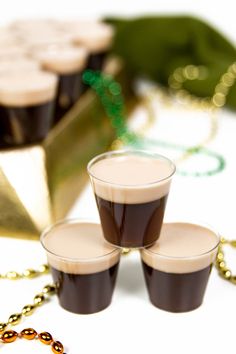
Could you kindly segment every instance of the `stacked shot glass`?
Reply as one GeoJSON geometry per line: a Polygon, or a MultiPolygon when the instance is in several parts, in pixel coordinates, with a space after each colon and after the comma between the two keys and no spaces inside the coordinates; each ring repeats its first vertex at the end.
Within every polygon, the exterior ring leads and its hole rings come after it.
{"type": "Polygon", "coordinates": [[[41,238],[43,246],[46,250],[54,281],[57,286],[59,301],[62,307],[75,313],[86,314],[97,312],[107,307],[111,302],[117,275],[120,256],[123,248],[138,249],[140,253],[146,285],[151,303],[160,309],[173,312],[183,312],[193,310],[199,307],[202,303],[212,265],[215,259],[219,243],[219,235],[209,227],[199,223],[178,221],[163,224],[164,213],[172,179],[175,172],[175,165],[168,158],[151,152],[133,150],[108,152],[93,158],[87,166],[99,213],[101,224],[85,220],[64,221],[56,224],[44,232],[41,238]]]}

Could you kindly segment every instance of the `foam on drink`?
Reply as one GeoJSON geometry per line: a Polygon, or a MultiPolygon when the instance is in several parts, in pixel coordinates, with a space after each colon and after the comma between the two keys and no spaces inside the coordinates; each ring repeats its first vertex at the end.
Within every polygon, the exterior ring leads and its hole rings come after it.
{"type": "Polygon", "coordinates": [[[108,269],[118,263],[120,255],[120,251],[116,248],[110,245],[104,240],[102,230],[99,224],[87,222],[80,222],[76,223],[71,223],[59,224],[54,227],[42,237],[43,246],[44,246],[47,252],[49,264],[54,268],[63,272],[71,274],[88,274],[101,272],[108,269]]]}
{"type": "Polygon", "coordinates": [[[74,47],[70,45],[60,44],[62,45],[49,45],[34,51],[33,56],[38,60],[39,60],[43,67],[44,68],[55,73],[62,75],[78,72],[82,71],[85,67],[88,53],[84,47],[74,47]]]}
{"type": "Polygon", "coordinates": [[[25,57],[21,57],[17,58],[17,60],[13,57],[14,58],[2,59],[2,61],[0,57],[0,75],[8,76],[11,75],[15,75],[19,73],[25,72],[25,74],[34,71],[40,70],[40,63],[35,60],[25,57]]]}
{"type": "Polygon", "coordinates": [[[175,170],[174,165],[168,160],[163,158],[150,155],[150,156],[129,152],[131,153],[124,156],[115,155],[90,163],[89,168],[89,174],[94,178],[92,182],[94,188],[95,194],[101,198],[117,203],[133,204],[140,203],[144,203],[159,199],[168,194],[172,176],[175,170]]]}
{"type": "Polygon", "coordinates": [[[0,84],[0,103],[4,106],[18,107],[22,107],[41,104],[52,100],[54,99],[57,85],[57,77],[53,74],[37,70],[30,72],[30,76],[24,71],[12,75],[1,77],[0,84]]]}
{"type": "Polygon", "coordinates": [[[219,242],[219,236],[213,231],[200,225],[179,222],[177,223],[169,223],[163,224],[160,237],[154,245],[147,249],[141,250],[142,259],[146,264],[154,269],[167,273],[175,273],[179,274],[195,272],[210,266],[214,262],[216,255],[219,242]]]}
{"type": "Polygon", "coordinates": [[[81,21],[76,24],[75,22],[71,27],[71,30],[73,34],[73,39],[74,43],[84,45],[88,49],[90,53],[94,54],[106,51],[110,49],[112,42],[114,34],[114,28],[110,25],[101,22],[95,21],[85,21],[83,22],[81,21]]]}

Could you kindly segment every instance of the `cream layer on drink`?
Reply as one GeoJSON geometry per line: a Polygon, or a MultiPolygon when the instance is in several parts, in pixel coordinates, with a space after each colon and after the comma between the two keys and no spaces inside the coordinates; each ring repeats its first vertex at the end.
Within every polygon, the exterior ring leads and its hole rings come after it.
{"type": "Polygon", "coordinates": [[[151,247],[145,250],[142,250],[142,258],[145,263],[154,269],[169,273],[188,273],[197,271],[206,268],[214,262],[216,256],[219,239],[215,232],[203,226],[189,223],[165,223],[162,228],[159,240],[151,247]]]}
{"type": "Polygon", "coordinates": [[[117,203],[133,204],[140,203],[144,203],[159,199],[168,194],[170,186],[172,174],[174,169],[173,164],[168,160],[160,158],[155,158],[155,155],[151,156],[141,155],[131,153],[126,156],[115,155],[110,158],[102,159],[93,164],[89,168],[89,172],[93,178],[93,185],[96,195],[104,199],[117,203]]]}
{"type": "Polygon", "coordinates": [[[103,271],[115,265],[119,260],[120,254],[120,250],[110,245],[104,240],[102,230],[99,224],[87,222],[79,222],[77,223],[59,224],[50,230],[43,238],[43,244],[47,252],[49,264],[53,267],[63,272],[73,274],[89,274],[103,271]]]}

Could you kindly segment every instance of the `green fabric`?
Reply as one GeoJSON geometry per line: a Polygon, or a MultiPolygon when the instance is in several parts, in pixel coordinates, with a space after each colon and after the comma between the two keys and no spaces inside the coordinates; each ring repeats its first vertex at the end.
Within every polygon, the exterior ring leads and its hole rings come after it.
{"type": "MultiPolygon", "coordinates": [[[[236,48],[225,37],[212,27],[197,18],[182,16],[176,17],[147,17],[132,19],[109,18],[106,21],[115,25],[116,29],[116,33],[112,50],[116,54],[123,57],[130,72],[135,76],[144,76],[161,84],[167,86],[169,77],[177,67],[191,64],[208,66],[209,74],[206,80],[198,81],[190,81],[185,84],[185,87],[194,94],[203,97],[212,95],[221,75],[227,70],[228,66],[236,60],[236,48]]],[[[227,98],[227,106],[236,110],[236,85],[231,90],[227,98]]]]}

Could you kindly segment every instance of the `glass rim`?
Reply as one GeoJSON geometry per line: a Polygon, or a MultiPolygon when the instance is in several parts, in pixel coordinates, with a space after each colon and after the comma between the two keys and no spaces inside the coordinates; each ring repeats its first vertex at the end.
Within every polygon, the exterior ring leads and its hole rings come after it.
{"type": "Polygon", "coordinates": [[[220,243],[220,236],[219,232],[215,230],[212,226],[207,223],[200,221],[194,222],[190,220],[185,221],[181,220],[175,221],[176,220],[172,221],[168,221],[163,223],[163,225],[168,224],[172,224],[176,223],[181,224],[186,224],[203,227],[204,228],[212,232],[216,236],[217,240],[216,245],[209,250],[205,252],[198,254],[190,256],[180,256],[182,257],[174,256],[170,256],[158,253],[151,250],[151,247],[157,243],[158,243],[158,239],[155,243],[148,247],[141,250],[139,251],[142,253],[151,254],[158,257],[167,259],[172,260],[192,260],[209,254],[218,248],[220,243]]]}
{"type": "MultiPolygon", "coordinates": [[[[103,255],[86,259],[75,257],[70,257],[59,255],[56,253],[52,251],[47,248],[44,241],[47,236],[50,232],[58,227],[65,225],[76,224],[80,224],[84,223],[91,224],[95,224],[101,226],[101,225],[98,221],[94,219],[84,218],[70,218],[68,219],[64,219],[60,220],[53,224],[47,227],[41,234],[40,238],[40,242],[45,251],[49,254],[64,261],[70,261],[70,263],[88,263],[95,262],[104,258],[108,257],[114,253],[121,254],[121,249],[118,248],[114,246],[113,250],[103,255]]],[[[111,246],[113,246],[107,242],[104,238],[104,242],[111,246]]]]}
{"type": "Polygon", "coordinates": [[[90,177],[91,177],[101,182],[106,183],[113,186],[118,186],[123,187],[134,188],[146,186],[151,186],[165,181],[169,179],[174,175],[176,171],[176,167],[173,161],[168,158],[165,156],[155,152],[144,150],[123,149],[121,150],[108,151],[98,155],[91,159],[87,165],[87,171],[90,177]],[[161,178],[153,182],[130,185],[131,184],[123,184],[119,183],[109,182],[103,179],[97,177],[92,173],[91,172],[91,168],[94,164],[100,160],[102,160],[110,156],[118,155],[122,155],[125,154],[143,154],[143,155],[156,157],[167,161],[170,165],[172,170],[169,175],[163,178],[161,178]]]}

